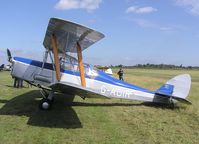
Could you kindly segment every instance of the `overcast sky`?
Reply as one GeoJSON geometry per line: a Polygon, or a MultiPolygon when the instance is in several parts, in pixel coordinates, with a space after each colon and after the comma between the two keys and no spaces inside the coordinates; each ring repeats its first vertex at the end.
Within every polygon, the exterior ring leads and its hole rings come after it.
{"type": "Polygon", "coordinates": [[[134,65],[140,63],[170,64],[199,66],[199,0],[116,0],[34,0],[1,0],[0,9],[0,35],[0,64],[6,62],[6,48],[10,48],[14,56],[20,56],[29,57],[35,59],[42,59],[44,49],[42,44],[48,22],[51,17],[57,17],[79,23],[95,29],[105,34],[105,38],[100,41],[83,52],[84,60],[89,63],[107,65],[113,64],[134,65]]]}

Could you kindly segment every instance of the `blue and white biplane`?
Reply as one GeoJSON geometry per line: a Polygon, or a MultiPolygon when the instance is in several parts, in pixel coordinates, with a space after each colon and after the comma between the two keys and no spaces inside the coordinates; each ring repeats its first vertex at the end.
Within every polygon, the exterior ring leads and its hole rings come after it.
{"type": "Polygon", "coordinates": [[[191,83],[191,79],[190,75],[186,74],[179,75],[175,77],[167,82],[157,90],[153,91],[119,80],[103,72],[88,64],[83,63],[82,52],[84,50],[104,37],[103,34],[94,30],[78,24],[71,22],[55,18],[51,18],[49,22],[43,44],[45,48],[45,54],[42,61],[35,60],[19,57],[12,57],[10,52],[8,49],[8,58],[12,65],[11,75],[24,80],[33,85],[41,88],[41,93],[43,96],[40,106],[41,109],[46,110],[50,109],[53,103],[54,93],[60,93],[78,95],[82,97],[82,98],[96,96],[108,98],[116,98],[149,102],[172,104],[178,101],[190,104],[190,103],[186,98],[189,93],[191,83]],[[77,54],[77,58],[74,57],[67,53],[73,53],[77,54]]]}

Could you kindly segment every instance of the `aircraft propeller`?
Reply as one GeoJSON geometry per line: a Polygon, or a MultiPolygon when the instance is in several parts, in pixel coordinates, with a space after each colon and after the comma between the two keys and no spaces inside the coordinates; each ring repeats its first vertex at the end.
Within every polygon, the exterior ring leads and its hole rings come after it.
{"type": "Polygon", "coordinates": [[[7,53],[8,61],[11,62],[12,62],[12,56],[10,51],[7,47],[7,53]]]}

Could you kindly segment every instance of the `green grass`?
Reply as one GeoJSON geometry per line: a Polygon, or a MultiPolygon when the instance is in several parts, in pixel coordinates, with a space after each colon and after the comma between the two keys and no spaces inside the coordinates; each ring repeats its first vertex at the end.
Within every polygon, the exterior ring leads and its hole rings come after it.
{"type": "Polygon", "coordinates": [[[12,87],[12,79],[8,72],[0,72],[0,144],[24,144],[36,143],[40,144],[45,143],[79,143],[77,144],[86,143],[137,143],[167,143],[176,144],[199,143],[199,76],[199,71],[171,70],[125,69],[125,80],[127,81],[153,90],[158,88],[170,78],[178,74],[185,73],[191,74],[192,78],[192,87],[188,99],[194,103],[191,105],[186,105],[178,103],[176,109],[154,105],[147,105],[140,102],[115,99],[98,99],[92,98],[84,100],[76,96],[72,104],[68,102],[68,96],[58,95],[56,96],[52,111],[40,111],[38,107],[41,96],[38,88],[27,88],[17,89],[12,87]]]}

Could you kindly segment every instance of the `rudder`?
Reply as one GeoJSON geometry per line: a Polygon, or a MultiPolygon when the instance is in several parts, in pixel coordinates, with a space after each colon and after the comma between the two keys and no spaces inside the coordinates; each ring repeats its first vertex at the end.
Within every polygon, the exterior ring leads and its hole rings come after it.
{"type": "Polygon", "coordinates": [[[190,102],[185,98],[188,96],[191,86],[191,76],[188,74],[182,74],[177,76],[176,76],[168,81],[155,92],[157,95],[170,97],[178,101],[184,102],[185,103],[189,103],[190,105],[190,102]]]}

